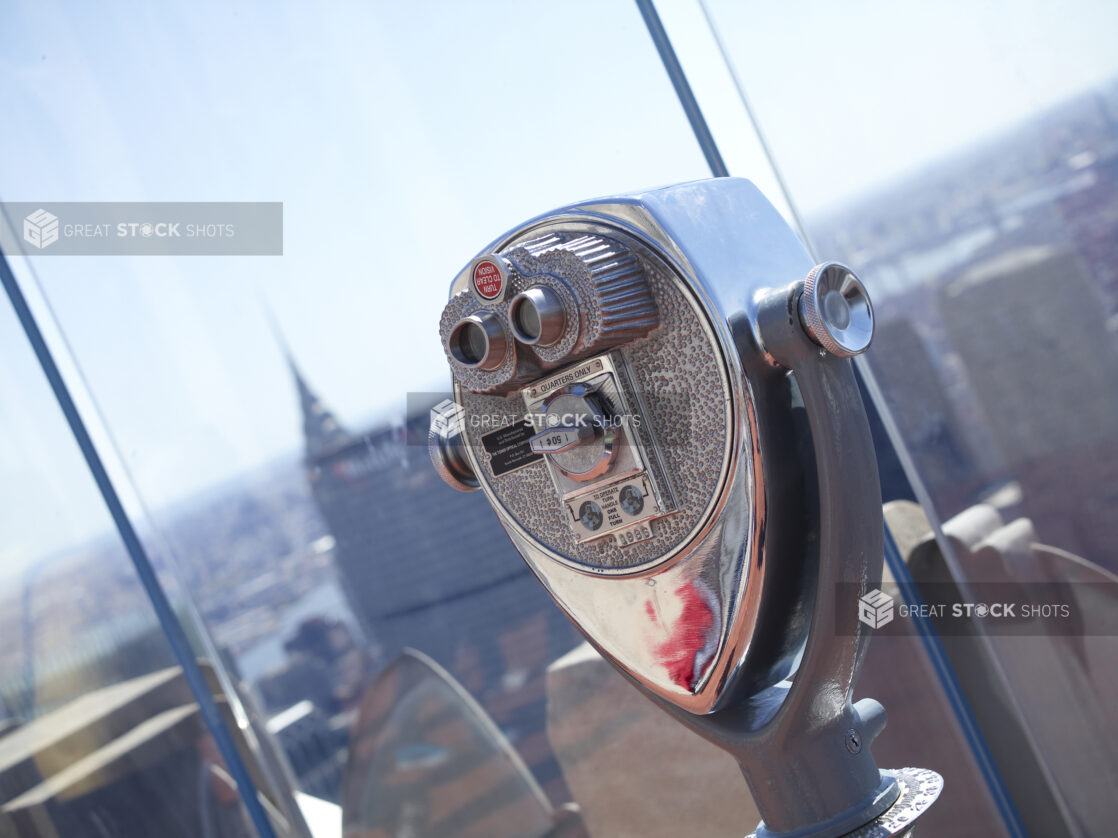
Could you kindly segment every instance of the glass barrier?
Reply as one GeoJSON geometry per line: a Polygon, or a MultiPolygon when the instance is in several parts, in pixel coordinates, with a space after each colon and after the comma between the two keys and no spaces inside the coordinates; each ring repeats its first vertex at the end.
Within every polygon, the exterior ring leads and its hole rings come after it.
{"type": "MultiPolygon", "coordinates": [[[[1118,25],[1115,9],[1090,3],[1032,6],[1027,14],[996,4],[898,9],[883,3],[758,8],[712,0],[703,7],[744,87],[816,250],[854,265],[874,296],[878,329],[867,359],[927,512],[899,503],[889,511],[910,570],[928,603],[980,601],[985,585],[1041,584],[1074,591],[1083,622],[1070,632],[1039,617],[1034,637],[1006,637],[993,619],[973,621],[970,636],[941,639],[1025,827],[1036,834],[1103,834],[1114,820],[1114,799],[1105,788],[1118,771],[1118,721],[1112,706],[1118,604],[1111,596],[1092,601],[1088,591],[1117,579],[1115,503],[1118,497],[1118,166],[1118,62],[1105,34],[1118,25]]],[[[871,644],[871,657],[880,656],[891,638],[871,644]]],[[[945,800],[957,805],[949,768],[945,800]]],[[[991,834],[968,817],[977,834],[991,834]]]]}
{"type": "MultiPolygon", "coordinates": [[[[0,432],[4,440],[0,505],[4,538],[0,561],[0,814],[0,832],[6,836],[116,835],[121,836],[234,836],[254,834],[236,786],[124,547],[116,536],[108,511],[6,297],[0,308],[0,432]]],[[[220,688],[216,662],[201,660],[202,672],[224,718],[222,736],[233,736],[260,789],[267,789],[262,766],[237,726],[232,706],[220,688]]],[[[292,834],[280,800],[260,798],[278,834],[292,834]]],[[[176,608],[185,621],[186,612],[179,599],[176,608]]]]}
{"type": "MultiPolygon", "coordinates": [[[[264,721],[254,737],[283,756],[257,758],[298,784],[302,811],[328,834],[468,836],[743,835],[758,817],[734,762],[659,713],[585,645],[517,555],[482,497],[450,491],[430,467],[427,428],[449,385],[436,327],[451,279],[487,241],[526,218],[573,200],[707,176],[705,163],[634,4],[618,1],[547,9],[510,4],[341,5],[312,10],[286,3],[249,13],[217,3],[166,3],[141,15],[119,8],[20,7],[0,31],[0,64],[16,82],[0,91],[0,110],[14,115],[0,137],[5,169],[0,196],[32,209],[6,219],[25,250],[7,255],[22,285],[42,294],[37,314],[57,327],[51,347],[74,360],[66,380],[83,394],[141,507],[145,538],[167,556],[201,613],[232,681],[218,690],[264,721]],[[272,255],[61,255],[39,203],[61,197],[73,202],[282,202],[283,247],[272,255]]],[[[1058,104],[1088,77],[1067,72],[1022,98],[1004,68],[975,62],[986,41],[938,16],[939,45],[961,37],[949,79],[991,78],[986,96],[963,107],[920,79],[943,55],[885,51],[890,15],[879,10],[858,62],[819,65],[787,56],[832,55],[829,37],[854,28],[838,11],[791,13],[713,3],[708,11],[747,87],[784,175],[794,202],[820,255],[853,263],[877,302],[879,334],[868,361],[927,505],[890,507],[888,519],[916,581],[967,581],[965,557],[993,544],[1002,561],[1062,574],[1088,565],[1034,544],[1055,544],[1113,572],[1107,537],[1114,497],[1115,280],[1112,273],[1115,87],[1058,104]],[[938,523],[981,505],[980,520],[964,519],[932,539],[938,523]],[[1017,119],[1026,126],[968,145],[1017,119]]],[[[164,644],[142,638],[144,601],[125,598],[127,570],[85,581],[64,562],[40,562],[65,544],[84,556],[123,556],[69,497],[89,480],[25,428],[23,474],[58,475],[9,506],[27,526],[4,531],[13,554],[13,605],[0,611],[21,639],[30,586],[62,615],[41,623],[30,655],[6,644],[5,712],[27,719],[119,682],[175,677],[164,644]],[[25,669],[49,648],[86,675],[79,685],[25,669]],[[84,664],[86,641],[128,669],[84,664]],[[78,520],[67,529],[46,516],[62,505],[78,520]]],[[[1060,668],[1067,691],[1035,690],[1037,638],[944,638],[944,646],[1024,820],[1043,834],[1071,834],[1077,817],[1093,825],[1107,803],[1096,782],[1113,774],[1104,739],[1116,729],[1103,698],[1109,638],[1101,627],[1074,655],[1049,645],[1038,659],[1060,668]],[[1079,771],[1070,763],[1092,725],[1100,736],[1079,771]],[[1020,740],[1028,756],[1016,772],[1009,757],[1020,740]],[[1066,710],[1056,722],[1042,714],[1057,699],[1066,710]],[[1074,731],[1066,707],[1087,707],[1074,731]]],[[[1009,832],[988,772],[923,627],[898,621],[898,632],[874,640],[860,689],[892,710],[876,753],[882,766],[927,765],[949,780],[927,828],[960,835],[1009,832]]],[[[206,818],[231,802],[215,790],[190,811],[206,818]]],[[[776,185],[761,156],[749,171],[731,172],[776,185]]],[[[1057,44],[1085,30],[1052,21],[1057,44]]],[[[3,392],[43,386],[29,373],[3,392]]],[[[65,834],[98,834],[88,820],[65,834]]]]}
{"type": "Polygon", "coordinates": [[[421,775],[435,778],[430,794],[393,796],[398,829],[437,828],[451,834],[486,834],[490,806],[528,807],[547,829],[580,828],[563,807],[573,797],[547,733],[547,670],[581,639],[525,567],[481,498],[452,492],[433,473],[425,444],[431,408],[446,396],[448,370],[435,333],[450,281],[466,259],[502,230],[540,211],[587,196],[702,177],[706,170],[635,7],[621,1],[548,11],[511,4],[480,14],[469,6],[340,6],[310,11],[292,3],[245,15],[222,4],[165,4],[157,11],[26,8],[12,14],[1,35],[5,68],[22,82],[0,93],[3,110],[19,115],[0,138],[0,152],[25,164],[4,172],[5,201],[283,201],[283,256],[50,257],[49,245],[8,255],[21,283],[39,290],[79,373],[71,383],[86,390],[153,526],[250,704],[259,707],[302,792],[345,808],[357,830],[368,794],[386,793],[358,772],[373,764],[357,747],[378,737],[364,729],[400,656],[413,648],[480,706],[496,744],[475,753],[489,760],[515,751],[523,794],[501,795],[504,781],[450,760],[437,726],[387,752],[408,784],[421,775]]]}

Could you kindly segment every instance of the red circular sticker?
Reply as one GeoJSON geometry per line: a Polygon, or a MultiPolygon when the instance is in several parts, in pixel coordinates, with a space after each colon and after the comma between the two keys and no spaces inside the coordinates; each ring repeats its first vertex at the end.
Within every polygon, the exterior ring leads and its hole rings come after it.
{"type": "Polygon", "coordinates": [[[477,293],[485,299],[490,300],[496,299],[501,293],[503,289],[502,271],[493,261],[484,260],[477,263],[474,268],[472,280],[477,293]]]}

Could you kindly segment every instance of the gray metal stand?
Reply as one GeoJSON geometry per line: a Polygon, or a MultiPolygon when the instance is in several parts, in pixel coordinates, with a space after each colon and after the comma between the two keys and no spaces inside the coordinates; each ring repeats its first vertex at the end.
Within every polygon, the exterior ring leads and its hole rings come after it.
{"type": "Polygon", "coordinates": [[[854,683],[869,640],[868,629],[858,620],[856,603],[837,602],[841,584],[865,593],[880,584],[883,564],[883,524],[879,483],[871,436],[850,360],[824,351],[809,338],[801,324],[799,299],[804,283],[798,283],[762,301],[758,319],[766,350],[783,366],[794,371],[812,431],[818,479],[820,523],[818,549],[813,556],[786,558],[802,562],[817,579],[808,640],[795,677],[749,695],[737,696],[726,709],[704,716],[690,714],[660,699],[656,702],[691,730],[736,757],[763,819],[753,834],[757,838],[836,838],[843,835],[886,836],[909,834],[915,819],[933,803],[943,785],[941,776],[924,769],[878,770],[870,746],[886,724],[885,708],[871,698],[851,704],[854,683]]]}

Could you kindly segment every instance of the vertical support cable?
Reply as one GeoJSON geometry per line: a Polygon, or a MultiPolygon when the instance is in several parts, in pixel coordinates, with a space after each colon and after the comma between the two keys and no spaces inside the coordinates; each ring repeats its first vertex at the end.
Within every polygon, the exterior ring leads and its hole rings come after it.
{"type": "Polygon", "coordinates": [[[654,5],[652,0],[636,0],[636,3],[697,140],[714,177],[729,177],[728,171],[672,45],[654,5]]]}
{"type": "Polygon", "coordinates": [[[232,736],[223,721],[184,631],[125,510],[89,434],[4,254],[0,250],[0,280],[99,490],[174,653],[199,708],[203,720],[214,739],[239,792],[247,812],[260,838],[277,838],[232,736]]]}

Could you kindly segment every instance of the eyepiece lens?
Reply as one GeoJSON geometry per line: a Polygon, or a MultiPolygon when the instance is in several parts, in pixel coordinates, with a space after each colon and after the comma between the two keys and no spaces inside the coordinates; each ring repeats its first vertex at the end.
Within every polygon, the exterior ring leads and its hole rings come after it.
{"type": "Polygon", "coordinates": [[[521,335],[532,341],[536,340],[540,337],[541,329],[541,322],[539,312],[530,299],[524,297],[519,300],[516,306],[514,314],[516,328],[521,335]]]}
{"type": "Polygon", "coordinates": [[[449,353],[455,361],[466,367],[487,370],[499,369],[508,356],[509,345],[504,328],[498,318],[491,313],[478,311],[459,321],[451,330],[446,345],[449,353]]]}
{"type": "Polygon", "coordinates": [[[473,365],[479,364],[486,357],[487,343],[484,331],[480,325],[471,321],[465,321],[458,327],[455,337],[455,343],[456,353],[465,363],[473,365]]]}
{"type": "Polygon", "coordinates": [[[562,302],[555,292],[545,286],[533,286],[514,297],[510,304],[508,311],[514,335],[520,342],[532,345],[547,346],[553,345],[562,338],[566,324],[566,313],[562,302]]]}

